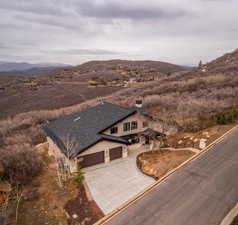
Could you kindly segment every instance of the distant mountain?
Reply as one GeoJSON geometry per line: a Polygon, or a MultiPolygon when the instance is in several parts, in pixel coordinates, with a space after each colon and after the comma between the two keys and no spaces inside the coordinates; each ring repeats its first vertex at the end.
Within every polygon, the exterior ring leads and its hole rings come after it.
{"type": "Polygon", "coordinates": [[[57,68],[68,67],[70,67],[70,65],[64,64],[33,64],[22,62],[23,63],[11,62],[0,61],[0,72],[9,73],[13,73],[17,75],[23,75],[32,76],[37,75],[51,71],[57,68]]]}
{"type": "Polygon", "coordinates": [[[71,65],[63,64],[32,64],[24,62],[20,63],[14,62],[10,62],[0,61],[0,72],[6,72],[17,71],[21,71],[28,70],[34,68],[40,68],[55,67],[53,68],[62,67],[66,67],[71,65]]]}

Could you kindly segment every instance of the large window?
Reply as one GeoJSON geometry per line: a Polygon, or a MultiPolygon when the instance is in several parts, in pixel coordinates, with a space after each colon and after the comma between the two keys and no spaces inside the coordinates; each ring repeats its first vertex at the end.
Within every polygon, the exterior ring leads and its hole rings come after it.
{"type": "Polygon", "coordinates": [[[110,130],[111,135],[112,134],[114,134],[118,133],[118,127],[112,127],[110,130]]]}
{"type": "Polygon", "coordinates": [[[137,129],[138,126],[137,121],[133,121],[132,123],[131,121],[131,130],[133,130],[137,129]]]}
{"type": "Polygon", "coordinates": [[[130,122],[127,122],[123,124],[123,131],[130,131],[130,122]]]}

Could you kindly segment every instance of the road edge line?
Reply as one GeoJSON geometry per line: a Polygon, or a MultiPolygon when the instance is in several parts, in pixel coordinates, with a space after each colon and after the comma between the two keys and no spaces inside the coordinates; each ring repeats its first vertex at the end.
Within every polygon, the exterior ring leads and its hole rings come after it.
{"type": "Polygon", "coordinates": [[[106,215],[94,224],[95,225],[102,225],[118,214],[123,211],[127,208],[132,204],[141,198],[146,194],[148,193],[157,186],[161,184],[163,182],[171,175],[179,169],[183,167],[189,163],[195,160],[205,153],[209,151],[214,146],[222,141],[222,140],[236,129],[238,128],[238,125],[235,125],[235,126],[226,132],[221,136],[208,145],[206,148],[197,153],[187,160],[181,164],[177,167],[173,169],[166,174],[157,181],[148,187],[143,191],[139,193],[132,198],[127,201],[119,207],[110,213],[106,215]]]}

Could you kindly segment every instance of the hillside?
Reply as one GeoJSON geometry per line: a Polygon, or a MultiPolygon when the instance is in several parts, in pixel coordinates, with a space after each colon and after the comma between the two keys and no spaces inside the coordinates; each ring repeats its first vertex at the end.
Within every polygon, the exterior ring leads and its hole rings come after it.
{"type": "Polygon", "coordinates": [[[126,87],[130,78],[134,78],[136,82],[143,82],[158,79],[164,77],[173,72],[180,71],[185,68],[178,66],[172,64],[152,61],[132,61],[112,60],[110,61],[92,61],[76,67],[56,69],[43,75],[38,77],[22,76],[17,76],[11,73],[1,73],[0,78],[0,88],[1,100],[0,98],[1,111],[0,118],[5,118],[8,116],[12,116],[18,113],[34,110],[47,109],[55,109],[81,103],[86,100],[107,95],[113,93],[118,90],[126,87]]]}
{"type": "Polygon", "coordinates": [[[203,65],[200,67],[192,69],[189,73],[185,74],[187,75],[187,79],[188,77],[199,76],[207,76],[213,74],[233,75],[238,73],[238,49],[235,50],[235,51],[228,53],[208,63],[203,65]]]}
{"type": "Polygon", "coordinates": [[[81,65],[71,68],[63,69],[59,69],[51,72],[46,75],[52,78],[59,79],[67,79],[71,78],[80,80],[82,81],[90,79],[95,79],[93,80],[102,79],[108,81],[123,79],[127,80],[133,77],[137,79],[146,80],[159,77],[165,75],[180,71],[187,70],[187,68],[180,66],[168,63],[156,61],[139,61],[117,60],[110,60],[108,61],[93,61],[87,62],[81,65]]]}
{"type": "Polygon", "coordinates": [[[189,71],[180,71],[181,67],[165,63],[149,61],[126,61],[122,60],[100,61],[92,61],[73,68],[58,69],[50,72],[38,78],[21,77],[21,78],[11,75],[0,77],[0,87],[1,97],[0,101],[1,109],[1,118],[5,118],[10,115],[14,115],[21,112],[44,109],[55,109],[81,103],[87,100],[112,94],[111,96],[105,98],[113,102],[128,105],[133,104],[137,98],[143,98],[146,106],[148,110],[160,118],[174,122],[182,127],[187,126],[191,128],[197,125],[201,119],[229,109],[238,105],[238,73],[236,69],[238,65],[237,58],[237,50],[204,65],[200,68],[195,68],[189,71]],[[133,82],[127,82],[131,77],[135,78],[133,82]],[[160,71],[167,72],[167,74],[160,71]]]}
{"type": "Polygon", "coordinates": [[[228,53],[220,57],[205,65],[204,66],[203,68],[208,72],[219,73],[237,73],[238,71],[238,49],[236,49],[236,50],[230,53],[228,53]]]}
{"type": "Polygon", "coordinates": [[[176,123],[179,129],[183,129],[196,130],[214,123],[214,116],[225,111],[229,111],[233,108],[238,106],[238,50],[224,55],[204,65],[200,68],[195,68],[186,72],[178,72],[166,77],[161,78],[157,81],[148,82],[143,84],[139,87],[129,89],[126,93],[124,93],[122,98],[116,94],[111,99],[117,103],[119,98],[123,105],[124,104],[129,105],[134,103],[137,98],[143,98],[147,109],[158,118],[176,123]]]}

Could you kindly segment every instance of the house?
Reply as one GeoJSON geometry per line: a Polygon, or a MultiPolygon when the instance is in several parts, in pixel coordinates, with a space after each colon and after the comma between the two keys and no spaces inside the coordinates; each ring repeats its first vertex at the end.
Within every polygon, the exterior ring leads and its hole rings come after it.
{"type": "Polygon", "coordinates": [[[87,167],[102,163],[110,163],[110,161],[120,158],[124,158],[128,156],[131,145],[149,144],[150,140],[147,136],[142,134],[149,129],[154,135],[159,136],[162,134],[149,128],[149,123],[154,119],[142,110],[142,101],[137,101],[135,107],[124,107],[106,102],[102,102],[96,106],[83,110],[78,113],[67,115],[49,123],[45,128],[47,135],[47,140],[49,144],[49,154],[54,155],[58,161],[60,161],[64,164],[69,165],[71,173],[77,170],[78,166],[83,167],[87,167]]]}

